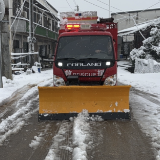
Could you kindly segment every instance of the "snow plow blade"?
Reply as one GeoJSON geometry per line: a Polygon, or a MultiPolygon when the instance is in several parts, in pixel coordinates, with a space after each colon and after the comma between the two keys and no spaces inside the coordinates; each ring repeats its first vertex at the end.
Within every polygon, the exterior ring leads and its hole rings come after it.
{"type": "Polygon", "coordinates": [[[77,116],[78,113],[82,112],[83,108],[84,109],[88,110],[90,116],[97,116],[95,115],[101,116],[104,120],[119,119],[130,119],[129,104],[129,91],[131,86],[63,86],[61,87],[39,87],[39,120],[67,120],[71,117],[77,116]]]}

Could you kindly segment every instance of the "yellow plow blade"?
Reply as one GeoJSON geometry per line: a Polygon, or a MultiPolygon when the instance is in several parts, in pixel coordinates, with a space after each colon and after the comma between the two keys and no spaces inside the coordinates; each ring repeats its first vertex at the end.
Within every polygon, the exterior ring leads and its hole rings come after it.
{"type": "Polygon", "coordinates": [[[88,110],[89,114],[92,115],[97,115],[102,116],[103,119],[129,119],[129,91],[131,86],[63,86],[61,87],[39,87],[39,120],[61,120],[68,119],[75,116],[79,113],[84,109],[88,110]]]}

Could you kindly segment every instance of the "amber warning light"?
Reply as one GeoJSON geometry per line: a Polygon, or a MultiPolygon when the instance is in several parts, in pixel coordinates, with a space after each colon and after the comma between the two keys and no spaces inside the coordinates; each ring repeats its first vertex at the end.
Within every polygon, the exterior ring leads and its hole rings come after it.
{"type": "Polygon", "coordinates": [[[72,24],[74,25],[69,24],[65,27],[69,30],[74,29],[79,29],[80,27],[80,25],[78,24],[72,24]]]}

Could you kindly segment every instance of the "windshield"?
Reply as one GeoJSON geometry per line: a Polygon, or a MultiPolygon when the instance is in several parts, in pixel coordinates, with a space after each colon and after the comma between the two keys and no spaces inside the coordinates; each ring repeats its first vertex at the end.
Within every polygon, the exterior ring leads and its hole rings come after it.
{"type": "Polygon", "coordinates": [[[113,49],[112,40],[110,36],[91,35],[87,35],[85,36],[78,36],[62,37],[60,38],[58,46],[57,59],[88,59],[86,58],[93,59],[114,59],[114,53],[113,49]]]}

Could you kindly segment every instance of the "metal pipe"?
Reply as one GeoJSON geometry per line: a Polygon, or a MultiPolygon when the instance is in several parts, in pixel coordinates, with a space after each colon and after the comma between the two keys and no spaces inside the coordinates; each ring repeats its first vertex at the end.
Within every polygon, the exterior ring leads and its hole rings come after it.
{"type": "Polygon", "coordinates": [[[0,22],[0,88],[3,88],[2,73],[2,59],[1,46],[1,20],[0,22]]]}

